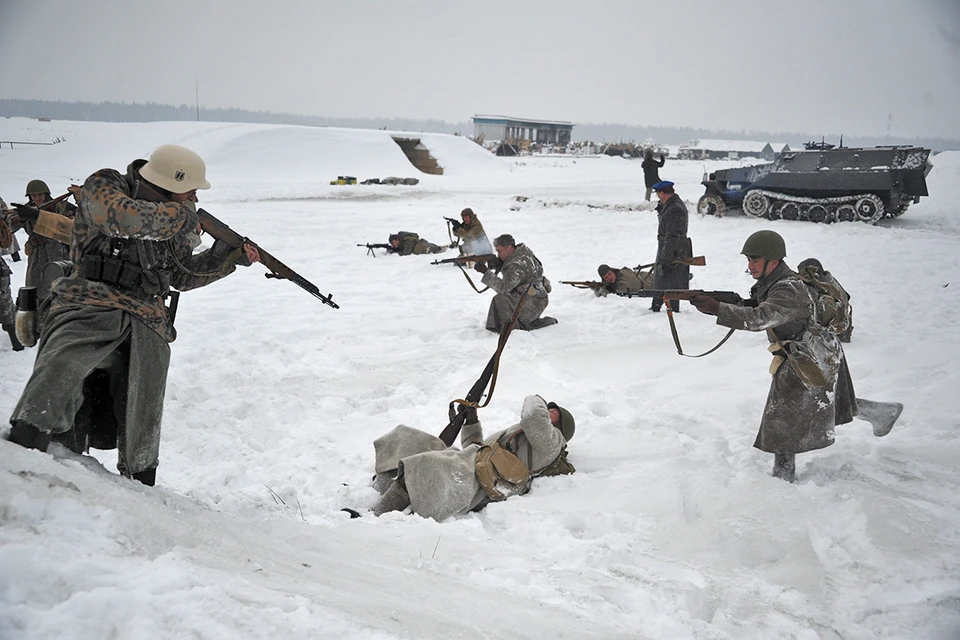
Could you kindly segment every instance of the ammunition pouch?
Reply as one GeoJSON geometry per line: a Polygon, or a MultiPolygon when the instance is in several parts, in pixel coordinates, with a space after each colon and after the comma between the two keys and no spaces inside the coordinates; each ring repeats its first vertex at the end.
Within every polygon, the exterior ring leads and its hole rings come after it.
{"type": "Polygon", "coordinates": [[[116,287],[139,298],[153,298],[166,292],[168,287],[161,275],[155,271],[143,269],[127,261],[117,258],[99,255],[88,255],[83,258],[80,270],[81,277],[93,281],[102,282],[108,285],[116,287]]]}
{"type": "Polygon", "coordinates": [[[571,474],[575,472],[575,468],[567,459],[567,450],[565,445],[560,454],[553,462],[536,473],[535,477],[545,477],[571,474]]]}
{"type": "Polygon", "coordinates": [[[529,491],[532,478],[524,463],[514,454],[496,443],[489,445],[483,445],[479,448],[476,459],[476,476],[479,483],[491,501],[501,501],[512,495],[521,495],[529,491]]]}
{"type": "Polygon", "coordinates": [[[839,368],[839,359],[831,354],[829,341],[838,339],[831,333],[823,333],[809,326],[799,339],[774,342],[769,347],[775,357],[771,367],[771,373],[775,373],[784,358],[806,388],[811,390],[822,389],[831,385],[836,381],[839,368]],[[781,358],[781,362],[777,362],[777,358],[781,358]]]}

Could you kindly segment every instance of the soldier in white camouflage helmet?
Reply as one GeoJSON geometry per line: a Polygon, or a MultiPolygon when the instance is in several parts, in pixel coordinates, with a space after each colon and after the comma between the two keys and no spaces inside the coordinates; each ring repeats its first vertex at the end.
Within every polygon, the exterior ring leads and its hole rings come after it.
{"type": "Polygon", "coordinates": [[[69,256],[77,268],[52,286],[49,310],[42,330],[34,370],[11,417],[10,441],[44,451],[52,438],[80,453],[89,447],[118,450],[118,470],[125,476],[153,486],[159,459],[160,430],[171,343],[177,336],[164,301],[172,289],[183,291],[204,286],[231,274],[238,264],[248,265],[260,259],[256,248],[246,243],[241,251],[232,251],[217,241],[211,249],[193,255],[191,235],[199,228],[193,198],[197,189],[209,189],[205,163],[196,153],[179,145],[162,145],[146,160],[134,160],[125,173],[105,168],[89,176],[83,185],[80,210],[75,220],[69,256]]]}

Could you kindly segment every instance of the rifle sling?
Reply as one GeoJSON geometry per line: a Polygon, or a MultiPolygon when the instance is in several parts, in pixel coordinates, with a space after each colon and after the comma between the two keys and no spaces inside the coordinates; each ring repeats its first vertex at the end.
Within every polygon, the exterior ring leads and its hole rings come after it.
{"type": "MultiPolygon", "coordinates": [[[[477,408],[485,408],[492,399],[497,381],[500,359],[503,350],[510,335],[518,321],[519,316],[528,294],[530,287],[526,287],[521,297],[510,321],[501,331],[498,341],[498,346],[491,359],[493,363],[489,389],[483,402],[474,402],[464,399],[455,399],[450,403],[477,408]]],[[[462,427],[462,422],[455,432],[449,427],[455,426],[452,421],[439,436],[448,446],[452,446],[462,427]]]]}
{"type": "Polygon", "coordinates": [[[489,286],[485,287],[482,289],[478,289],[467,272],[465,268],[461,264],[457,263],[456,266],[459,268],[470,285],[478,294],[481,294],[488,290],[489,290],[489,286]]]}
{"type": "Polygon", "coordinates": [[[678,354],[685,357],[698,358],[711,354],[718,349],[731,337],[735,330],[731,328],[725,336],[721,339],[719,343],[709,350],[699,355],[692,355],[684,353],[680,342],[678,333],[673,316],[673,312],[668,299],[664,298],[664,303],[667,310],[667,315],[671,332],[678,354]]]}

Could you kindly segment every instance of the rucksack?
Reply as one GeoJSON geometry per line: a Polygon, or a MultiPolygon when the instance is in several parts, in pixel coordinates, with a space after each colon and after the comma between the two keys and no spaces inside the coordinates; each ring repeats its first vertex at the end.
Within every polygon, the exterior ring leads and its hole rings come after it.
{"type": "Polygon", "coordinates": [[[841,289],[836,285],[822,280],[817,277],[817,268],[811,265],[804,268],[797,275],[811,290],[815,301],[813,323],[817,326],[825,328],[838,337],[848,331],[851,321],[849,307],[846,301],[847,297],[841,289]]]}

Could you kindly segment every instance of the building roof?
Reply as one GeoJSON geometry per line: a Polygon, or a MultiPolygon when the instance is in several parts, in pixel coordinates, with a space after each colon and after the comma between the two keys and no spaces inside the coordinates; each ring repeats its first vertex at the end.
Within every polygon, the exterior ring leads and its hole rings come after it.
{"type": "Polygon", "coordinates": [[[754,141],[726,140],[705,140],[693,140],[689,143],[680,145],[681,149],[716,151],[722,152],[725,151],[763,153],[768,146],[773,147],[770,143],[754,141]]]}
{"type": "Polygon", "coordinates": [[[568,121],[555,121],[547,120],[525,119],[499,115],[478,115],[473,116],[472,120],[474,124],[502,124],[521,125],[536,126],[573,127],[573,123],[568,121]]]}

